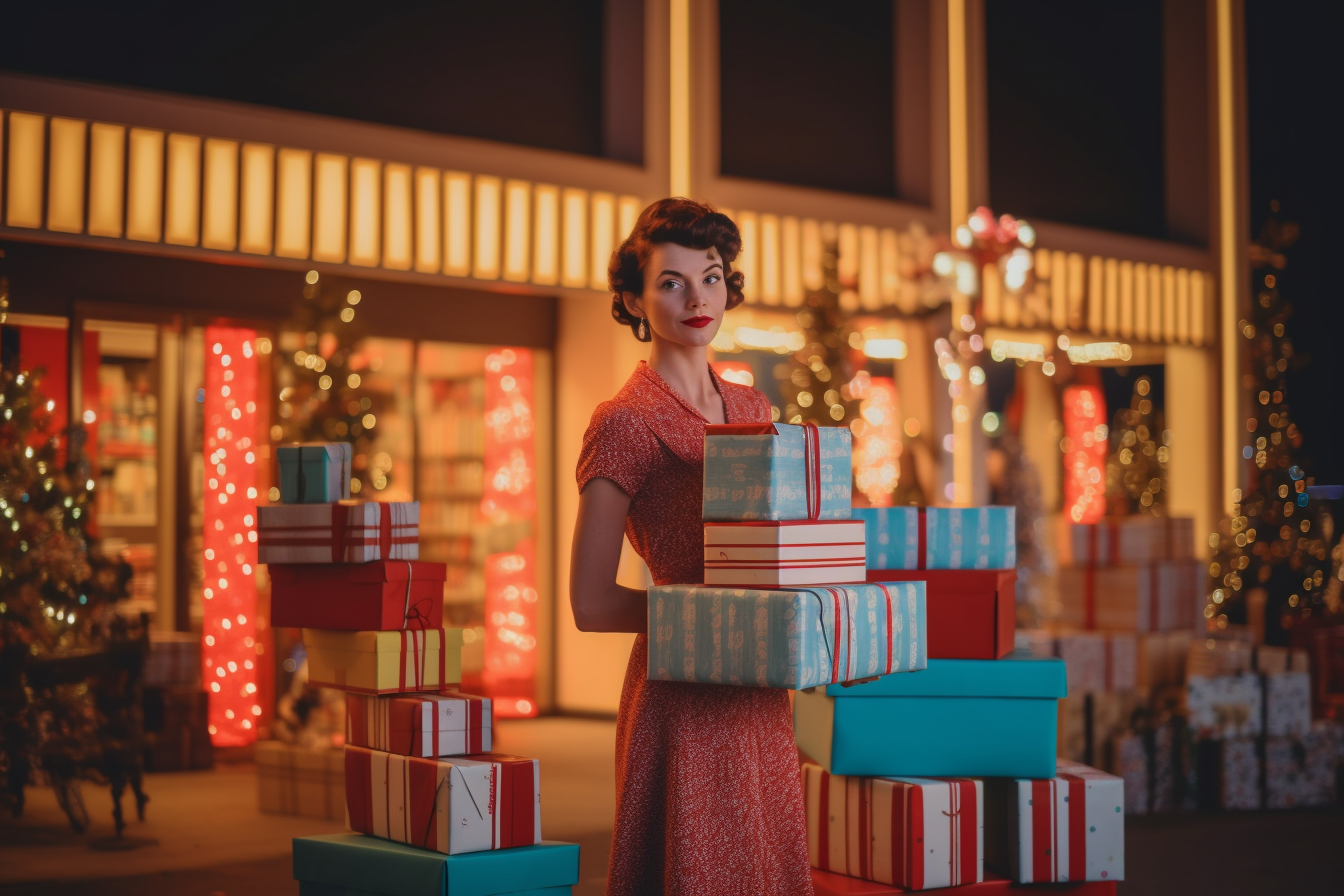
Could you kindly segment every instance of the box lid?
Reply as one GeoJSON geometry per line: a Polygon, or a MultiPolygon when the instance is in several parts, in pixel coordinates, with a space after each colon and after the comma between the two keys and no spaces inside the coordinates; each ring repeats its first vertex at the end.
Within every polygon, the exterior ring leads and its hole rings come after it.
{"type": "Polygon", "coordinates": [[[384,896],[489,896],[529,889],[576,885],[579,871],[579,845],[546,840],[531,846],[452,855],[446,855],[368,836],[348,833],[295,838],[293,842],[293,875],[298,880],[337,885],[384,896]]]}
{"type": "Polygon", "coordinates": [[[872,681],[851,685],[837,684],[827,686],[826,694],[833,697],[1002,697],[1059,699],[1067,695],[1065,668],[1063,661],[1054,657],[1042,658],[1023,653],[1014,653],[1000,660],[928,660],[926,670],[882,676],[872,681]]]}
{"type": "Polygon", "coordinates": [[[379,560],[365,563],[298,564],[282,563],[269,564],[270,577],[274,580],[289,584],[343,582],[360,584],[375,583],[406,583],[408,572],[414,581],[446,582],[447,563],[415,560],[379,560]]]}

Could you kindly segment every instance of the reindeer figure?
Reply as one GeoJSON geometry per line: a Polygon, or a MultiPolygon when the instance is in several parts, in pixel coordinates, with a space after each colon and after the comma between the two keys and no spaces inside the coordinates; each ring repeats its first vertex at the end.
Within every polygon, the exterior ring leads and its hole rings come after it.
{"type": "Polygon", "coordinates": [[[108,664],[94,678],[91,685],[97,715],[101,750],[99,769],[110,785],[116,833],[121,836],[125,825],[121,802],[128,783],[135,795],[137,819],[143,822],[148,798],[143,789],[144,722],[143,717],[143,671],[149,647],[147,619],[142,615],[138,623],[119,618],[112,623],[112,635],[108,664]]]}

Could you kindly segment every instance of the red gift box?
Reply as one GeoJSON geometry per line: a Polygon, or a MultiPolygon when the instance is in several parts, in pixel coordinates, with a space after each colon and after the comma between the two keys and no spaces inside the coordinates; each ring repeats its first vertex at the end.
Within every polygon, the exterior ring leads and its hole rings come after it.
{"type": "Polygon", "coordinates": [[[347,823],[352,830],[446,854],[456,854],[531,845],[541,841],[538,760],[494,753],[438,759],[405,756],[348,745],[345,749],[347,823]]]}
{"type": "Polygon", "coordinates": [[[999,659],[1013,650],[1015,629],[1015,592],[1016,570],[868,570],[868,582],[926,581],[926,623],[928,659],[999,659]]]}
{"type": "Polygon", "coordinates": [[[420,694],[385,696],[347,694],[347,743],[409,756],[434,757],[488,752],[491,748],[492,728],[491,699],[453,692],[441,694],[420,694]]]}
{"type": "Polygon", "coordinates": [[[442,627],[444,585],[446,578],[446,563],[392,560],[355,564],[273,564],[269,567],[272,585],[272,626],[355,631],[383,631],[436,629],[442,627]]]}
{"type": "MultiPolygon", "coordinates": [[[[984,881],[955,887],[955,893],[961,896],[1012,896],[1016,894],[1045,893],[1065,894],[1065,896],[1116,896],[1118,886],[1112,881],[1071,884],[1015,884],[1005,878],[986,873],[984,881]]],[[[888,896],[913,892],[902,888],[819,870],[813,868],[812,875],[815,896],[888,896]]]]}

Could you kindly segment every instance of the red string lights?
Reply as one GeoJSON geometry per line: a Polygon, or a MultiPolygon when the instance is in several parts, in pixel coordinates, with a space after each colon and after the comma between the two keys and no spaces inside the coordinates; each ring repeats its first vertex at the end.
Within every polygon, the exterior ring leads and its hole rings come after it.
{"type": "Polygon", "coordinates": [[[1108,434],[1105,399],[1101,387],[1093,385],[1071,385],[1063,391],[1064,437],[1061,447],[1065,456],[1064,505],[1067,520],[1074,523],[1096,523],[1105,515],[1106,467],[1108,452],[1108,434]]]}
{"type": "Polygon", "coordinates": [[[255,330],[212,326],[205,329],[204,414],[205,424],[203,602],[203,675],[210,696],[209,731],[216,746],[239,746],[255,741],[257,720],[262,713],[258,695],[256,658],[261,649],[256,640],[257,590],[255,572],[257,561],[256,532],[258,421],[257,408],[257,355],[255,330]]]}

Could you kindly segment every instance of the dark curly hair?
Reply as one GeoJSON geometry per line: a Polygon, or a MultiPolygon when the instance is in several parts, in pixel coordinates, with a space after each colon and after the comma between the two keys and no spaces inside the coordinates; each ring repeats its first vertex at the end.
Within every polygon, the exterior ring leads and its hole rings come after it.
{"type": "MultiPolygon", "coordinates": [[[[618,323],[628,326],[639,340],[639,319],[628,311],[622,298],[623,292],[641,297],[644,284],[644,267],[655,244],[671,243],[694,249],[716,248],[722,260],[728,294],[727,309],[734,308],[744,300],[744,275],[731,266],[741,250],[741,238],[737,227],[729,217],[716,211],[710,205],[683,198],[666,198],[649,205],[639,216],[631,233],[613,254],[608,268],[608,284],[613,294],[612,316],[618,323]]],[[[647,333],[641,341],[651,341],[651,333],[647,333]]]]}

